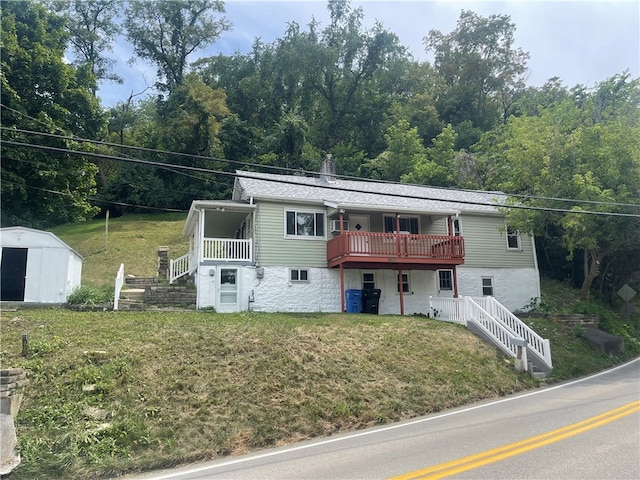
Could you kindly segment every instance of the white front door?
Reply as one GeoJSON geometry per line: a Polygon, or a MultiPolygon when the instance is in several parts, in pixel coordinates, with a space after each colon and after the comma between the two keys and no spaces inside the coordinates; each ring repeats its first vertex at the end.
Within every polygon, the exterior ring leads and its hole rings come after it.
{"type": "MultiPolygon", "coordinates": [[[[355,215],[351,214],[349,217],[349,227],[350,231],[361,232],[370,232],[370,219],[368,215],[355,215]]],[[[363,237],[353,236],[350,239],[350,250],[352,254],[366,254],[370,253],[369,240],[368,236],[363,237]]]]}
{"type": "Polygon", "coordinates": [[[351,214],[349,217],[349,227],[351,231],[370,232],[370,217],[367,215],[355,215],[351,214]]]}
{"type": "Polygon", "coordinates": [[[233,312],[238,311],[238,268],[220,268],[219,271],[218,307],[218,312],[233,312]]]}

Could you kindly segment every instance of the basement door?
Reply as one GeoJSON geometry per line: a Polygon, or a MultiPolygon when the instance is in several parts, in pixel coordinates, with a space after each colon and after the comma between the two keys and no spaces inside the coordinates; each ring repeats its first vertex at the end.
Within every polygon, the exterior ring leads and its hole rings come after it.
{"type": "Polygon", "coordinates": [[[0,272],[0,301],[24,301],[26,278],[27,260],[28,248],[16,248],[4,247],[2,250],[0,272]]]}
{"type": "Polygon", "coordinates": [[[238,268],[219,268],[218,309],[219,312],[234,312],[238,311],[238,268]]]}

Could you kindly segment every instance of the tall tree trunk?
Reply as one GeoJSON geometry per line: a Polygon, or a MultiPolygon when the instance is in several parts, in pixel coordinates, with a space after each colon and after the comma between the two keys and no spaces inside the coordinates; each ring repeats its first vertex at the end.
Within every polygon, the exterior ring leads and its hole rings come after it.
{"type": "Polygon", "coordinates": [[[606,253],[605,251],[594,251],[590,250],[586,247],[583,248],[583,261],[584,279],[581,288],[580,296],[581,300],[588,300],[591,286],[594,280],[600,274],[600,264],[606,253]]]}

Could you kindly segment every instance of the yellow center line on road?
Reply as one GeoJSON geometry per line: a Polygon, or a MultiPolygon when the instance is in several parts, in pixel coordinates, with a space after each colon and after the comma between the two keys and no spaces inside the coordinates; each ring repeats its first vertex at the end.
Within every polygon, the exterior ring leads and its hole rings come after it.
{"type": "Polygon", "coordinates": [[[634,413],[640,411],[640,399],[600,415],[533,437],[479,453],[423,469],[393,477],[388,480],[433,480],[446,477],[492,463],[568,438],[609,423],[634,413]]]}

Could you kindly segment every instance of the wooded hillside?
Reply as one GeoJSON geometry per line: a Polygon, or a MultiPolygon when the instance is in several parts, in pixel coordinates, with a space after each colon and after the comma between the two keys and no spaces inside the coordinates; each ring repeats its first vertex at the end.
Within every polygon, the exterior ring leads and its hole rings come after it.
{"type": "Polygon", "coordinates": [[[273,44],[256,40],[251,52],[197,59],[193,52],[216,41],[230,26],[224,17],[224,3],[217,0],[171,2],[106,0],[2,3],[2,224],[44,228],[88,219],[108,208],[113,215],[123,211],[186,210],[194,199],[229,199],[234,171],[239,168],[294,173],[316,171],[323,157],[332,154],[339,175],[469,189],[500,190],[512,195],[513,206],[507,210],[512,226],[537,234],[541,270],[581,285],[584,298],[594,289],[611,294],[624,284],[640,280],[640,82],[624,71],[589,88],[582,85],[566,86],[556,77],[539,88],[526,85],[528,53],[514,47],[516,27],[507,15],[482,16],[463,10],[453,32],[425,31],[425,45],[435,60],[417,62],[399,42],[397,35],[380,24],[368,29],[363,26],[363,9],[352,7],[348,0],[329,0],[330,23],[324,27],[311,19],[305,28],[293,22],[273,44]],[[133,93],[113,108],[103,109],[96,94],[99,81],[116,80],[108,53],[118,33],[124,34],[137,56],[157,66],[156,94],[133,93]],[[68,51],[73,53],[73,63],[63,61],[68,51]]]}

